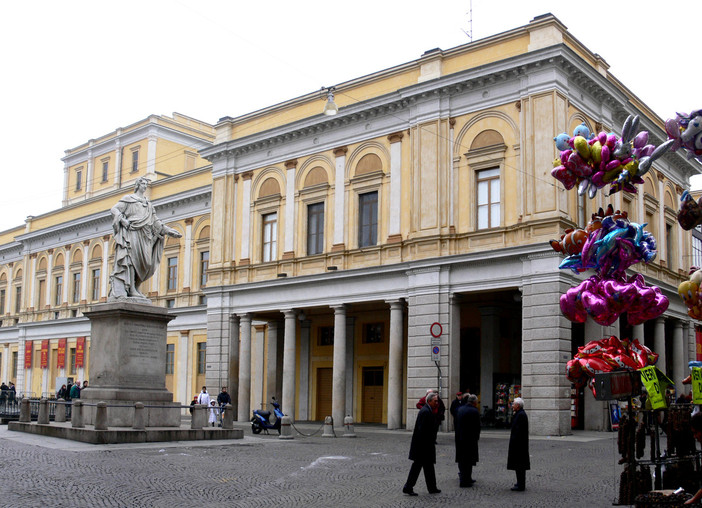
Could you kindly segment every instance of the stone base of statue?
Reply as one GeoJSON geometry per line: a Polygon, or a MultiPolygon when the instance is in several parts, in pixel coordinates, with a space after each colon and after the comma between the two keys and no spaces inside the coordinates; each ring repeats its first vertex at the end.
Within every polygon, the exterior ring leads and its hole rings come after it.
{"type": "Polygon", "coordinates": [[[89,312],[84,312],[91,322],[90,364],[89,387],[81,391],[81,399],[84,403],[84,423],[94,425],[96,408],[93,404],[102,401],[107,403],[107,425],[111,427],[132,427],[134,420],[134,404],[141,401],[144,405],[144,423],[146,427],[180,427],[181,405],[173,401],[173,395],[165,387],[167,324],[175,317],[169,315],[167,309],[139,302],[129,298],[92,306],[89,312]]]}

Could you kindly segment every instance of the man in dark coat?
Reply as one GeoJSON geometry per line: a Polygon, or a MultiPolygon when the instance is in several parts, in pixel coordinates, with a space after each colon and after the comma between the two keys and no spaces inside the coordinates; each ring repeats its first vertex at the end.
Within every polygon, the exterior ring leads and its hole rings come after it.
{"type": "Polygon", "coordinates": [[[457,408],[455,423],[455,432],[456,460],[459,469],[460,487],[471,487],[475,481],[472,478],[472,467],[477,464],[479,459],[478,442],[480,434],[480,415],[477,406],[477,396],[472,394],[465,394],[463,398],[465,402],[457,408]]]}
{"type": "Polygon", "coordinates": [[[406,495],[417,496],[413,489],[419,476],[420,472],[423,468],[426,483],[429,493],[433,494],[441,492],[436,485],[436,479],[434,466],[436,459],[435,436],[436,422],[434,411],[438,406],[438,394],[432,392],[426,395],[426,403],[420,410],[417,416],[410,448],[409,459],[413,461],[407,480],[402,490],[406,495]]]}
{"type": "Polygon", "coordinates": [[[525,491],[525,484],[526,470],[530,470],[529,447],[529,438],[528,419],[524,407],[524,403],[523,398],[519,397],[514,399],[512,407],[513,411],[513,417],[509,445],[507,469],[516,471],[517,483],[513,486],[511,490],[516,491],[525,491]]]}

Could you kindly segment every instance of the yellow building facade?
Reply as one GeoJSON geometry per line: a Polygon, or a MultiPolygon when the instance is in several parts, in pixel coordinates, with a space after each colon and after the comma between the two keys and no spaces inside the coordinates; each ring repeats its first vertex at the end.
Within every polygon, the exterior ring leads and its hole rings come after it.
{"type": "MultiPolygon", "coordinates": [[[[448,404],[456,391],[470,390],[506,424],[503,395],[523,394],[536,434],[561,435],[571,431],[571,387],[563,372],[577,346],[610,334],[639,338],[661,355],[663,369],[677,380],[694,352],[694,329],[676,293],[691,260],[691,235],[676,226],[678,199],[700,167],[674,152],[657,161],[637,194],[600,192],[591,200],[564,189],[550,174],[557,152],[552,138],[584,122],[592,132],[619,132],[627,115],[638,114],[654,145],[666,140],[663,121],[610,73],[606,62],[578,42],[558,19],[546,14],[519,28],[448,50],[429,50],[417,60],[336,85],[337,116],[321,115],[326,94],[314,93],[236,118],[222,117],[214,127],[174,113],[173,118],[154,116],[65,152],[63,208],[29,220],[23,227],[0,233],[0,377],[35,395],[53,392],[57,377],[89,378],[89,323],[81,311],[106,298],[112,251],[109,210],[140,175],[154,181],[150,193],[159,217],[184,235],[167,242],[159,272],[146,284],[153,303],[173,308],[167,343],[167,387],[185,404],[206,384],[212,394],[227,385],[240,422],[275,397],[295,420],[321,420],[330,414],[339,428],[345,417],[395,428],[413,425],[416,401],[430,388],[437,388],[448,404]],[[568,228],[585,225],[592,213],[611,204],[651,230],[658,242],[658,259],[638,269],[670,298],[670,307],[660,319],[633,327],[622,321],[610,327],[572,324],[559,311],[559,296],[581,279],[558,269],[561,258],[547,243],[568,228]],[[59,339],[67,339],[68,357],[84,336],[87,351],[84,368],[42,366],[42,347],[58,357],[59,339]],[[34,363],[25,369],[25,352],[30,341],[34,363]]],[[[583,393],[584,428],[604,429],[606,408],[583,393]]]]}

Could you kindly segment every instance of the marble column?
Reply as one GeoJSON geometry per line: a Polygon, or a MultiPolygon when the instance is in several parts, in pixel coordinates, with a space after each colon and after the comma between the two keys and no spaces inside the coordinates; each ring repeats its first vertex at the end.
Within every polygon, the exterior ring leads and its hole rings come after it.
{"type": "Polygon", "coordinates": [[[285,319],[284,334],[283,359],[282,408],[283,412],[290,417],[293,422],[295,418],[296,368],[296,321],[297,311],[290,309],[282,311],[285,319]]]}
{"type": "Polygon", "coordinates": [[[334,427],[343,427],[343,420],[346,415],[346,305],[331,306],[334,310],[334,335],[332,385],[332,415],[334,422],[334,427]]]}
{"type": "Polygon", "coordinates": [[[388,430],[400,429],[402,424],[402,402],[403,398],[402,389],[403,374],[402,376],[403,354],[403,304],[401,300],[389,301],[390,307],[390,324],[389,347],[388,370],[388,395],[387,420],[388,430]]]}
{"type": "Polygon", "coordinates": [[[683,323],[679,320],[675,320],[672,341],[673,339],[672,350],[673,359],[672,372],[672,379],[675,384],[676,394],[679,395],[683,393],[685,388],[682,384],[682,380],[687,376],[687,365],[685,362],[683,333],[683,323]]]}
{"type": "Polygon", "coordinates": [[[247,313],[239,316],[240,320],[240,330],[238,392],[238,421],[247,421],[251,418],[250,409],[251,383],[251,344],[252,322],[251,314],[247,313]]]}
{"type": "Polygon", "coordinates": [[[660,317],[655,320],[654,348],[654,352],[659,355],[658,361],[656,365],[659,370],[667,375],[666,369],[665,328],[665,318],[660,317]]]}

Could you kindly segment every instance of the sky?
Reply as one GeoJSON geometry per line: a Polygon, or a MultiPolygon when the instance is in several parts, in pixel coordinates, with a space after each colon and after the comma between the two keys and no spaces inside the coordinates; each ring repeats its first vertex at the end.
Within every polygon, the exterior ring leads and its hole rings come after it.
{"type": "Polygon", "coordinates": [[[669,1],[670,9],[654,8],[660,2],[572,2],[497,0],[450,1],[402,0],[339,2],[320,1],[152,0],[37,0],[4,3],[0,26],[3,78],[0,82],[0,140],[4,162],[1,175],[0,232],[23,224],[26,216],[42,214],[61,207],[64,151],[154,114],[169,115],[176,112],[214,124],[223,116],[234,117],[419,58],[427,49],[449,49],[473,41],[528,24],[535,17],[551,11],[590,51],[600,54],[610,66],[610,72],[663,119],[702,107],[698,42],[688,21],[702,19],[702,2],[694,0],[669,1]]]}

